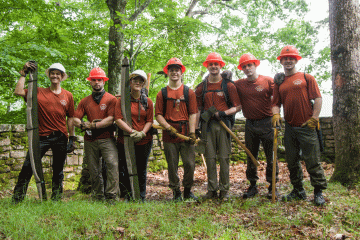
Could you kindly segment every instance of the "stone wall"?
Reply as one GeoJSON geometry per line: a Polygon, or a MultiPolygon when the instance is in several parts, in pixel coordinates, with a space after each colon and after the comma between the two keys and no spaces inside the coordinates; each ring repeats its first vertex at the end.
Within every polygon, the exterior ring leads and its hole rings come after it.
{"type": "MultiPolygon", "coordinates": [[[[28,147],[26,127],[25,125],[16,125],[4,124],[0,126],[0,190],[6,188],[13,188],[22,165],[25,159],[28,147]]],[[[74,153],[68,155],[64,169],[65,175],[65,182],[70,182],[76,180],[79,176],[82,169],[82,165],[84,156],[83,145],[83,137],[79,135],[74,153]]],[[[325,145],[325,150],[322,155],[323,161],[332,162],[334,159],[334,139],[331,116],[330,117],[320,119],[325,145]]],[[[149,160],[150,160],[149,164],[153,170],[161,169],[166,167],[165,158],[162,149],[163,145],[159,146],[159,141],[156,135],[154,135],[154,145],[149,160]]],[[[43,165],[45,178],[47,185],[51,184],[51,167],[52,156],[51,151],[48,151],[43,159],[43,165]]],[[[233,140],[232,147],[232,152],[231,161],[246,161],[246,154],[233,140]]],[[[244,142],[245,119],[237,119],[233,129],[236,135],[244,142]]],[[[280,142],[278,154],[279,158],[284,158],[283,137],[283,129],[280,133],[280,142]]],[[[260,159],[265,159],[264,153],[262,151],[258,154],[260,159]]],[[[197,162],[201,163],[200,156],[198,156],[197,162]]],[[[161,138],[161,131],[159,134],[159,138],[161,138]]]]}

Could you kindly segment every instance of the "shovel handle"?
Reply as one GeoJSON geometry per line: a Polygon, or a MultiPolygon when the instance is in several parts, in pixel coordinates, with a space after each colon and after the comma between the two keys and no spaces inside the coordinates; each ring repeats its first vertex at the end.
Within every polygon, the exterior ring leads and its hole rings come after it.
{"type": "Polygon", "coordinates": [[[259,164],[250,151],[237,137],[226,125],[222,120],[219,120],[219,122],[222,126],[231,136],[245,151],[251,159],[256,166],[259,166],[259,164]]]}
{"type": "MultiPolygon", "coordinates": [[[[176,133],[176,136],[186,141],[189,141],[190,139],[190,138],[186,136],[179,133],[176,133]]],[[[166,130],[164,127],[159,125],[153,124],[152,127],[156,129],[166,130]]],[[[196,139],[196,145],[200,140],[201,139],[196,139]]]]}
{"type": "Polygon", "coordinates": [[[276,197],[275,193],[276,189],[276,174],[277,156],[277,142],[278,132],[278,128],[274,128],[274,133],[273,156],[273,161],[272,178],[272,203],[275,203],[275,199],[276,197]]]}

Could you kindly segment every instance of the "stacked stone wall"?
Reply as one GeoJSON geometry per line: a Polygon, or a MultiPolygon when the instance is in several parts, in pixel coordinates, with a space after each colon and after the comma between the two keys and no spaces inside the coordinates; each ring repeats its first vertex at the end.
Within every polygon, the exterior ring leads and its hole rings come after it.
{"type": "MultiPolygon", "coordinates": [[[[28,147],[26,126],[21,124],[17,125],[4,124],[0,126],[0,190],[6,188],[13,188],[26,156],[28,147]]],[[[83,142],[83,136],[78,136],[74,153],[68,155],[64,169],[65,175],[65,182],[72,182],[80,176],[84,157],[83,142]]],[[[331,117],[327,117],[320,119],[325,147],[322,157],[322,161],[333,162],[335,153],[334,144],[334,137],[331,117]]],[[[162,149],[163,145],[159,139],[161,139],[161,130],[158,136],[154,134],[154,142],[149,161],[152,170],[164,169],[166,166],[164,154],[162,149]]],[[[52,174],[51,169],[52,154],[49,150],[42,160],[46,184],[49,186],[51,183],[51,178],[52,174]]],[[[246,154],[233,140],[232,145],[232,152],[231,161],[246,161],[246,154]]],[[[245,119],[237,119],[233,129],[234,133],[244,142],[245,119]]],[[[284,158],[283,136],[284,128],[280,132],[280,142],[278,154],[279,158],[284,158]]],[[[265,160],[265,155],[261,150],[259,154],[259,159],[265,160]]],[[[203,162],[198,154],[197,163],[203,162]]]]}

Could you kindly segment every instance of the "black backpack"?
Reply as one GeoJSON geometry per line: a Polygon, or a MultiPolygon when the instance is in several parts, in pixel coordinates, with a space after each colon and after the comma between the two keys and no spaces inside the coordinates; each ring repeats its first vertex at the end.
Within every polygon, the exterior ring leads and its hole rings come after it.
{"type": "Polygon", "coordinates": [[[163,87],[161,90],[163,99],[163,117],[165,117],[167,102],[169,100],[173,100],[174,107],[175,107],[176,101],[185,101],[187,109],[188,112],[189,106],[189,87],[185,85],[184,84],[183,92],[184,96],[184,100],[180,99],[178,99],[168,98],[167,91],[167,87],[163,87]]]}
{"type": "MultiPolygon", "coordinates": [[[[207,89],[207,85],[208,81],[206,77],[196,88],[203,86],[202,91],[202,103],[204,103],[205,98],[205,94],[208,92],[224,92],[224,95],[226,103],[229,109],[233,107],[233,105],[230,98],[227,85],[230,82],[234,84],[234,83],[231,79],[227,78],[222,75],[223,79],[222,83],[221,84],[221,90],[212,90],[208,91],[207,89]]],[[[233,115],[228,116],[228,119],[230,126],[225,122],[230,128],[230,130],[233,126],[235,122],[235,114],[233,115]]],[[[201,113],[205,112],[204,111],[203,106],[201,106],[201,113]]]]}

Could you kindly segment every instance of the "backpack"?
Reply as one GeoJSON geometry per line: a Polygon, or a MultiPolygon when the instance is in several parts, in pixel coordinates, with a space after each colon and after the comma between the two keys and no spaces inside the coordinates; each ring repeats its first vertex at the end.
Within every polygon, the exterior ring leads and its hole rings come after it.
{"type": "MultiPolygon", "coordinates": [[[[230,98],[227,85],[230,82],[234,84],[234,82],[230,79],[223,76],[223,80],[221,84],[221,90],[212,90],[208,91],[207,89],[207,85],[208,81],[206,77],[196,88],[203,86],[202,91],[202,103],[204,103],[205,98],[205,94],[208,92],[224,92],[224,95],[226,103],[229,109],[233,107],[233,105],[230,98]]],[[[235,113],[234,115],[228,116],[228,118],[230,125],[230,129],[232,128],[235,122],[235,113]]],[[[201,113],[205,112],[204,111],[203,106],[201,106],[201,113]]]]}
{"type": "Polygon", "coordinates": [[[163,98],[163,116],[165,117],[167,102],[167,100],[173,100],[174,106],[175,108],[176,101],[185,101],[187,109],[188,112],[189,106],[189,87],[185,85],[184,84],[183,92],[184,96],[184,100],[180,99],[178,99],[168,98],[167,91],[167,87],[163,87],[161,90],[163,98]]]}

